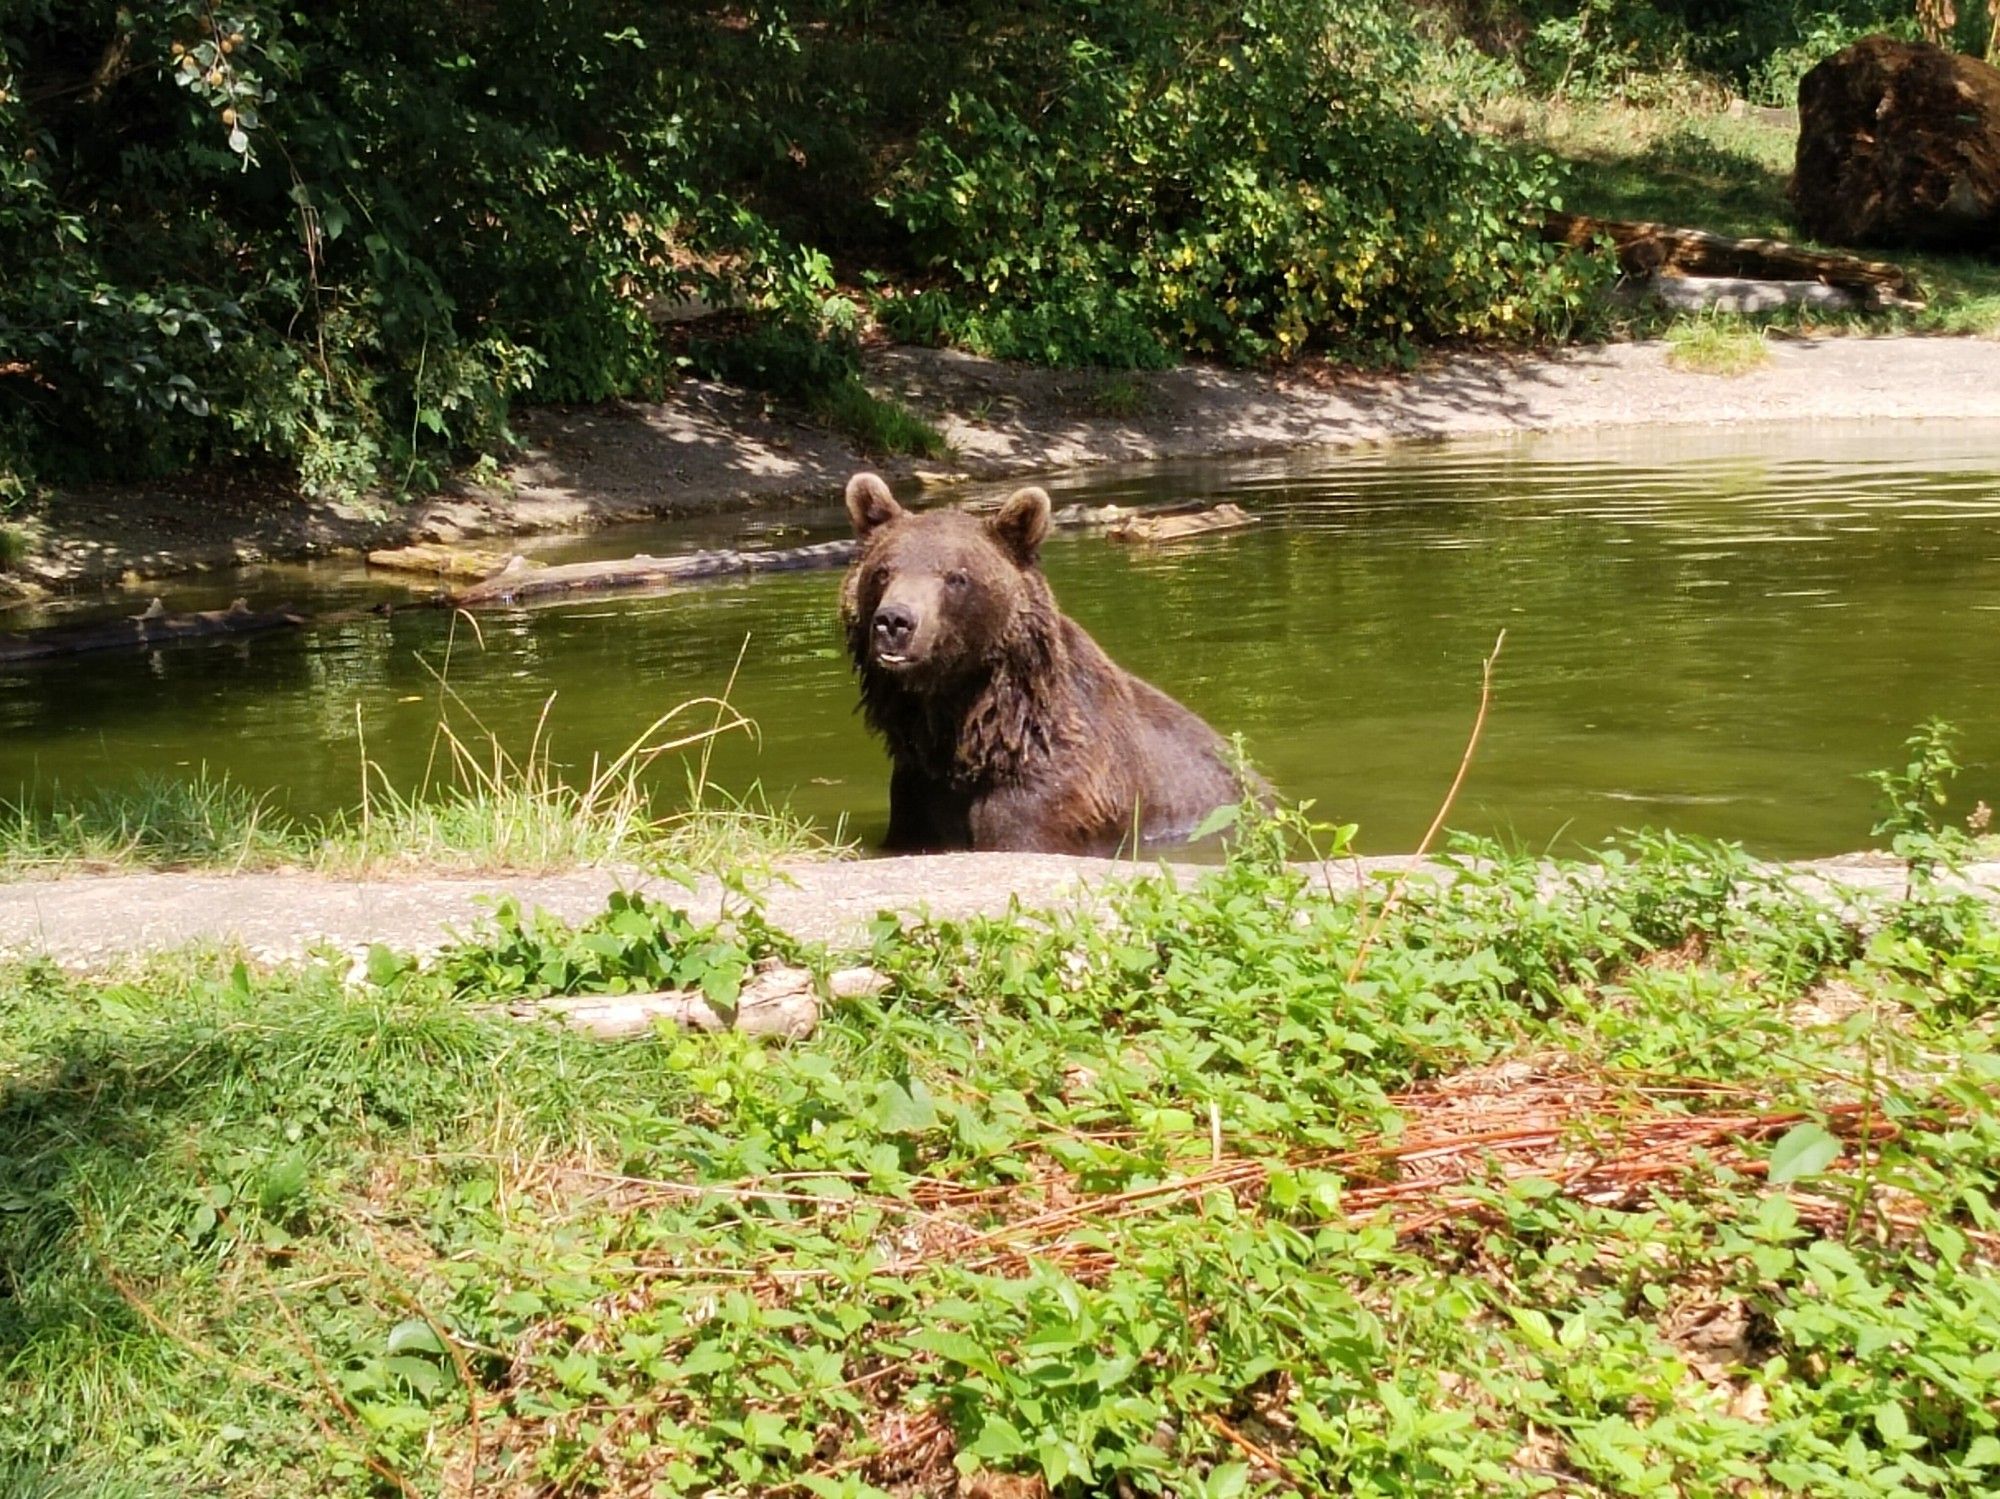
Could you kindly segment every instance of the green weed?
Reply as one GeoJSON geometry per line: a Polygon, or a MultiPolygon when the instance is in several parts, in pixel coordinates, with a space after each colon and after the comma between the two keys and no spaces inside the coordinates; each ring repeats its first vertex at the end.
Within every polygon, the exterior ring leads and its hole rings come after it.
{"type": "Polygon", "coordinates": [[[1116,420],[1130,420],[1145,416],[1154,408],[1156,401],[1151,388],[1142,381],[1129,375],[1105,375],[1093,382],[1084,398],[1085,407],[1093,416],[1116,420]]]}
{"type": "Polygon", "coordinates": [[[832,428],[851,439],[865,452],[882,455],[909,455],[938,459],[949,457],[952,450],[944,435],[933,425],[897,401],[873,394],[858,378],[848,378],[812,396],[809,408],[832,428]]]}
{"type": "Polygon", "coordinates": [[[476,721],[462,727],[450,711],[470,712],[445,689],[430,765],[414,786],[399,786],[364,751],[361,794],[353,808],[319,820],[293,817],[266,797],[203,767],[190,778],[145,777],[130,787],[79,794],[30,788],[0,803],[0,877],[43,876],[77,871],[141,868],[251,870],[294,865],[342,875],[421,870],[543,872],[618,865],[705,870],[765,867],[784,858],[836,855],[845,850],[839,829],[829,837],[757,788],[731,795],[708,781],[706,750],[718,735],[752,727],[719,700],[697,700],[675,706],[619,754],[572,771],[558,762],[544,716],[528,745],[516,752],[476,721]],[[690,757],[686,795],[670,810],[659,809],[653,770],[664,757],[690,757]]]}
{"type": "Polygon", "coordinates": [[[191,778],[143,777],[130,789],[68,794],[58,784],[44,794],[30,788],[0,804],[0,870],[15,876],[63,872],[79,868],[186,867],[259,868],[309,858],[309,835],[273,809],[268,799],[202,767],[191,778]]]}
{"type": "Polygon", "coordinates": [[[1312,825],[1238,816],[1230,861],[1192,887],[1142,873],[1102,904],[941,925],[878,919],[867,940],[887,992],[830,1006],[811,1040],[770,1046],[730,1034],[599,1044],[492,1014],[498,999],[695,986],[725,1010],[757,961],[831,962],[765,931],[753,910],[719,928],[627,896],[578,929],[503,906],[489,929],[427,964],[376,953],[359,980],[330,965],[258,973],[222,954],[157,958],[109,979],[14,967],[0,989],[0,1472],[86,1474],[101,1492],[204,1489],[255,1496],[551,1490],[579,1494],[997,1492],[1740,1493],[1977,1495],[2000,1469],[2000,1415],[1992,1406],[2000,1177],[2000,925],[1983,905],[1924,939],[1898,922],[1899,902],[1859,915],[1808,899],[1734,850],[1659,834],[1557,867],[1461,844],[1448,876],[1352,893],[1289,861],[1312,825]]]}
{"type": "Polygon", "coordinates": [[[1708,314],[1675,322],[1667,328],[1668,359],[1674,366],[1696,372],[1724,376],[1742,375],[1769,363],[1770,353],[1764,329],[1744,319],[1720,314],[1708,314]]]}

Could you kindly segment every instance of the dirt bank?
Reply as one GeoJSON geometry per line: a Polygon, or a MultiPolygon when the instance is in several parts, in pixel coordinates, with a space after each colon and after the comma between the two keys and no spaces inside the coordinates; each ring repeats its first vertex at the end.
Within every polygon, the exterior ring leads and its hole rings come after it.
{"type": "MultiPolygon", "coordinates": [[[[1773,338],[1767,365],[1731,379],[1676,369],[1658,342],[1529,354],[1472,353],[1442,357],[1412,375],[1363,375],[1309,367],[1274,375],[1197,367],[1119,376],[1009,366],[945,351],[888,348],[869,355],[869,381],[934,418],[957,449],[956,474],[974,481],[1108,462],[1251,454],[1310,447],[1635,425],[2000,419],[2000,341],[1941,338],[1773,338]]],[[[501,489],[460,489],[406,506],[279,501],[268,484],[242,479],[65,494],[56,501],[24,571],[44,583],[66,587],[424,540],[457,540],[601,525],[625,519],[830,499],[854,468],[873,465],[899,480],[943,465],[869,459],[838,437],[740,390],[690,380],[667,402],[527,412],[519,423],[526,445],[501,489]]]]}
{"type": "MultiPolygon", "coordinates": [[[[375,942],[409,953],[435,950],[455,932],[469,933],[499,894],[577,922],[599,912],[614,888],[641,888],[706,920],[720,912],[725,894],[715,881],[702,881],[694,890],[627,871],[587,870],[552,876],[326,878],[306,873],[237,874],[155,873],[71,877],[0,885],[0,954],[48,956],[71,967],[96,967],[129,955],[202,943],[237,948],[262,961],[288,960],[322,947],[357,956],[375,942]]],[[[868,924],[882,911],[950,918],[1005,913],[1017,898],[1026,909],[1051,909],[1088,896],[1093,887],[1134,873],[1132,863],[1035,854],[956,854],[792,865],[760,884],[764,911],[777,926],[802,938],[848,948],[866,947],[868,924]]],[[[1902,887],[1902,867],[1882,855],[1858,855],[1784,866],[1797,887],[1833,900],[1848,892],[1890,893],[1902,887]]],[[[1329,866],[1319,874],[1337,890],[1349,890],[1357,878],[1402,869],[1404,859],[1375,858],[1329,866]]],[[[1967,881],[2000,901],[2000,861],[1970,866],[1967,881]]],[[[1181,880],[1200,877],[1194,866],[1168,866],[1181,880]]]]}

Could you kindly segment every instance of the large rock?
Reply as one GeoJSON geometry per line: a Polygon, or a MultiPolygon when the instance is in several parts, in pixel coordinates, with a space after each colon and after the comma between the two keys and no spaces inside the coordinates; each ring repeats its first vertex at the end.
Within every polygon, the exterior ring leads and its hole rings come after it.
{"type": "Polygon", "coordinates": [[[2000,71],[1982,62],[1932,46],[1877,35],[1862,39],[1818,64],[1800,81],[1800,130],[1791,195],[1800,229],[1821,242],[1988,252],[2000,251],[2000,71]]]}

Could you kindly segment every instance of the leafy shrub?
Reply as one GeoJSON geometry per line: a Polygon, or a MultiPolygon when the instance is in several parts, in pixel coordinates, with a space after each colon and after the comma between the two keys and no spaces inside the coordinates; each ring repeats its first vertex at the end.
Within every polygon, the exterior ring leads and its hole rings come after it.
{"type": "Polygon", "coordinates": [[[509,404],[523,394],[580,401],[657,388],[674,372],[648,305],[696,290],[750,308],[804,305],[830,287],[827,263],[712,186],[745,172],[744,119],[759,106],[715,107],[728,79],[763,79],[762,60],[791,53],[783,32],[720,25],[711,6],[663,7],[636,24],[616,0],[516,0],[492,6],[335,3],[305,13],[265,0],[20,1],[0,41],[0,391],[0,467],[54,479],[145,474],[234,459],[278,460],[307,490],[350,490],[385,474],[421,482],[457,455],[504,444],[509,404]]]}
{"type": "MultiPolygon", "coordinates": [[[[1918,10],[1906,0],[1525,0],[1455,0],[1443,6],[1451,30],[1469,37],[1491,53],[1513,60],[1529,89],[1549,95],[1648,102],[1718,81],[1758,103],[1794,104],[1798,80],[1817,62],[1863,35],[1884,32],[1915,39],[1921,32],[1918,10]]],[[[1983,5],[1938,8],[1951,18],[1947,43],[1976,54],[1988,47],[1991,27],[1983,5]]]]}
{"type": "Polygon", "coordinates": [[[999,63],[1000,87],[951,99],[945,121],[924,133],[883,200],[951,290],[891,324],[909,332],[918,320],[997,353],[1063,363],[1153,365],[1167,348],[1239,361],[1294,354],[1308,347],[1397,348],[1436,338],[1524,336],[1565,330],[1579,307],[1580,273],[1526,230],[1555,189],[1546,168],[1499,154],[1448,117],[1418,106],[1427,51],[1391,7],[1280,0],[1245,7],[1189,0],[1169,6],[1098,6],[1093,27],[1062,42],[1040,30],[997,44],[1049,55],[999,63]]]}
{"type": "Polygon", "coordinates": [[[1915,17],[1902,7],[1876,4],[1821,10],[1799,15],[1796,25],[1778,34],[1782,37],[1745,66],[1742,73],[1745,96],[1755,102],[1777,106],[1795,105],[1800,79],[1822,60],[1864,36],[1884,32],[1913,39],[1916,34],[1915,17]]]}
{"type": "Polygon", "coordinates": [[[703,375],[777,395],[800,404],[870,453],[944,457],[950,445],[936,428],[895,401],[875,395],[863,384],[853,305],[838,297],[827,299],[817,320],[794,316],[765,321],[745,331],[693,340],[687,363],[703,375]]]}
{"type": "Polygon", "coordinates": [[[339,0],[304,11],[270,0],[11,0],[0,38],[0,466],[13,483],[154,474],[231,461],[269,462],[310,491],[429,483],[457,458],[502,447],[515,400],[589,401],[663,389],[687,353],[655,313],[693,294],[795,336],[831,334],[824,352],[751,347],[710,363],[762,363],[766,386],[812,385],[849,357],[834,264],[906,283],[912,269],[933,272],[929,293],[892,299],[884,318],[902,331],[1046,361],[1154,366],[1189,351],[1243,360],[1317,344],[1344,347],[1559,331],[1575,314],[1579,277],[1526,229],[1552,185],[1544,169],[1497,155],[1449,117],[1466,69],[1415,38],[1391,0],[1337,8],[1318,1],[971,0],[960,6],[832,0],[632,7],[621,0],[507,0],[485,5],[339,0]]]}

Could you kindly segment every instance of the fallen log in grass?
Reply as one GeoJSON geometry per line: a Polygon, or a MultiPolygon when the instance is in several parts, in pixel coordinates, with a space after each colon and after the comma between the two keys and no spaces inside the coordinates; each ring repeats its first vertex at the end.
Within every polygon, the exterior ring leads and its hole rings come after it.
{"type": "Polygon", "coordinates": [[[1602,238],[1611,240],[1624,273],[1639,277],[1667,275],[1720,277],[1769,282],[1808,281],[1846,290],[1877,306],[1922,306],[1922,293],[1914,278],[1902,266],[1837,252],[1816,251],[1765,238],[1733,238],[1705,231],[1649,222],[1600,219],[1587,215],[1550,212],[1543,217],[1542,236],[1546,241],[1584,247],[1602,238]]]}
{"type": "MultiPolygon", "coordinates": [[[[758,963],[743,986],[732,1009],[720,1008],[700,990],[674,990],[632,995],[589,995],[523,999],[505,1006],[504,1013],[517,1019],[552,1020],[600,1039],[623,1039],[650,1034],[662,1025],[703,1032],[735,1030],[745,1034],[800,1039],[815,1030],[822,1004],[810,972],[769,959],[758,963]]],[[[835,1000],[879,993],[889,982],[879,971],[863,967],[837,971],[828,979],[828,996],[835,1000]]]]}
{"type": "Polygon", "coordinates": [[[1787,307],[1803,307],[1826,312],[1865,311],[1868,305],[1857,292],[1815,281],[1781,280],[1757,280],[1729,277],[1658,275],[1646,282],[1645,291],[1676,311],[1708,311],[1746,315],[1775,311],[1787,307]]]}

